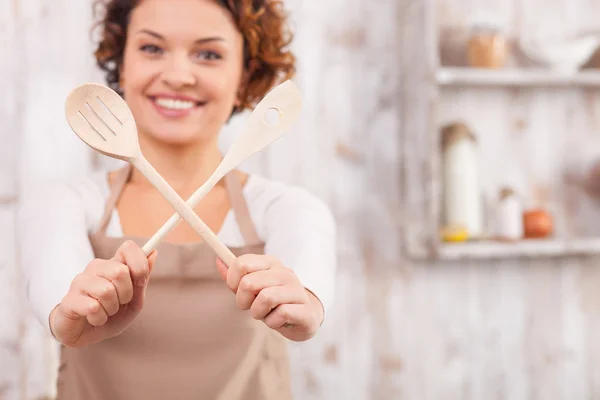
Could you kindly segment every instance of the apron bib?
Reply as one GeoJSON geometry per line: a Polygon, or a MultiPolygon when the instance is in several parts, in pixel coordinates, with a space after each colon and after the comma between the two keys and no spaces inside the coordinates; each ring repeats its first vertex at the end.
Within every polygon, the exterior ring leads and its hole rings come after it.
{"type": "MultiPolygon", "coordinates": [[[[159,253],[148,284],[144,308],[128,328],[119,336],[81,348],[69,348],[62,346],[57,385],[58,400],[145,400],[186,399],[251,400],[292,400],[286,339],[260,321],[254,320],[248,311],[239,310],[235,303],[235,297],[219,274],[215,264],[216,256],[212,249],[203,242],[179,244],[162,242],[156,247],[159,253]]],[[[127,166],[119,172],[111,187],[111,191],[99,229],[89,236],[96,258],[107,259],[113,257],[119,246],[126,240],[132,240],[142,247],[148,238],[131,237],[109,238],[105,232],[111,216],[131,172],[131,167],[127,166]]],[[[232,171],[225,178],[231,205],[245,242],[245,247],[230,249],[235,255],[264,253],[264,244],[260,241],[250,217],[238,177],[232,171]]]]}

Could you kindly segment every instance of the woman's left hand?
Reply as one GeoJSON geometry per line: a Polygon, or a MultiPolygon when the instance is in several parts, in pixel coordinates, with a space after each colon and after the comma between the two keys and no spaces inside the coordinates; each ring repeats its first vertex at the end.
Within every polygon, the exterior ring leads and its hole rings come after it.
{"type": "Polygon", "coordinates": [[[294,341],[302,341],[307,340],[314,336],[319,328],[323,319],[323,309],[320,301],[302,285],[295,273],[289,268],[283,266],[281,262],[272,256],[248,254],[239,257],[230,269],[221,260],[217,259],[218,270],[228,286],[236,296],[236,305],[243,310],[249,310],[253,318],[264,321],[266,325],[280,333],[287,338],[294,341]]]}

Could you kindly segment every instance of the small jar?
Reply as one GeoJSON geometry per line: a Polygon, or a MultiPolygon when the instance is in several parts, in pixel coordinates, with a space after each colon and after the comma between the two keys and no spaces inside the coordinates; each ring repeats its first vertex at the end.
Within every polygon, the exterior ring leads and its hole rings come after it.
{"type": "Polygon", "coordinates": [[[553,233],[554,224],[552,216],[550,212],[540,207],[527,209],[523,212],[524,238],[534,238],[538,239],[542,238],[546,238],[552,235],[553,233]]]}
{"type": "Polygon", "coordinates": [[[472,27],[467,45],[467,61],[470,66],[476,68],[482,68],[497,69],[505,66],[507,57],[507,45],[505,36],[501,31],[499,27],[493,25],[477,24],[472,27]]]}
{"type": "Polygon", "coordinates": [[[498,204],[496,212],[496,236],[502,240],[510,240],[510,241],[522,239],[524,234],[523,219],[523,207],[520,200],[513,189],[508,187],[501,189],[499,195],[498,204]]]}

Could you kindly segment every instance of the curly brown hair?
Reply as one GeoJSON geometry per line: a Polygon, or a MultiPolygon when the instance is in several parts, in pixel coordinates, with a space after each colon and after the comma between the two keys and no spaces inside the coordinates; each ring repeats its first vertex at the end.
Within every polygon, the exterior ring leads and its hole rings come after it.
{"type": "MultiPolygon", "coordinates": [[[[293,77],[296,71],[295,66],[296,59],[293,53],[287,48],[294,37],[286,24],[287,16],[283,10],[283,2],[272,0],[214,0],[231,14],[237,27],[244,39],[244,67],[247,72],[246,82],[239,96],[240,105],[234,108],[232,115],[247,109],[253,108],[272,87],[280,82],[293,77]]],[[[122,95],[120,84],[120,68],[123,61],[128,26],[131,12],[143,0],[94,0],[94,14],[99,18],[93,29],[100,28],[99,42],[94,54],[99,68],[105,71],[105,78],[108,86],[122,95]]]]}

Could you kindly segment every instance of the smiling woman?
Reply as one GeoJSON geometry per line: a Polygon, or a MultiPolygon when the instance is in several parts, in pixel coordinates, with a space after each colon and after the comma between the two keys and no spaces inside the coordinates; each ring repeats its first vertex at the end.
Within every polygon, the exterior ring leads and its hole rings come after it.
{"type": "MultiPolygon", "coordinates": [[[[21,258],[31,306],[52,335],[62,344],[58,389],[59,399],[240,399],[285,400],[291,398],[286,340],[306,341],[317,333],[333,298],[336,260],[334,219],[325,204],[304,189],[234,170],[215,186],[193,209],[238,258],[228,269],[186,223],[176,226],[146,259],[140,247],[174,214],[171,206],[137,170],[126,168],[105,174],[101,172],[77,182],[55,182],[39,187],[40,194],[23,200],[19,214],[21,258]]],[[[135,118],[141,151],[151,164],[182,198],[189,198],[217,168],[223,158],[217,147],[219,132],[233,114],[253,107],[274,85],[294,74],[294,57],[287,48],[291,35],[286,32],[286,17],[279,2],[266,0],[114,0],[99,2],[101,39],[95,54],[100,67],[106,72],[106,82],[122,95],[135,118]]]]}
{"type": "MultiPolygon", "coordinates": [[[[191,124],[202,123],[202,119],[206,120],[207,136],[214,137],[215,133],[230,116],[255,105],[275,83],[292,77],[295,71],[295,56],[286,48],[293,36],[287,29],[286,16],[280,2],[247,0],[234,1],[226,0],[215,1],[205,0],[203,7],[179,7],[176,3],[198,2],[198,0],[176,1],[151,1],[143,7],[136,7],[140,0],[119,0],[110,2],[102,1],[96,2],[96,10],[100,12],[101,39],[96,54],[98,65],[105,71],[108,85],[127,97],[131,107],[140,107],[139,112],[143,111],[144,102],[129,101],[134,92],[127,93],[127,89],[136,85],[148,85],[144,94],[162,115],[174,117],[194,116],[187,121],[191,124]],[[192,69],[202,70],[204,92],[200,95],[162,93],[148,81],[166,66],[183,81],[195,79],[192,69]],[[233,103],[233,109],[228,111],[221,106],[223,102],[227,104],[233,103]],[[211,97],[216,91],[227,95],[219,98],[211,97]],[[125,69],[123,65],[135,65],[137,70],[125,69]],[[215,107],[205,107],[210,100],[215,107]],[[127,63],[126,57],[133,58],[127,63]],[[216,116],[215,109],[221,111],[216,116]]],[[[147,121],[166,136],[173,132],[166,126],[156,126],[153,121],[147,121]]],[[[178,123],[177,134],[185,137],[186,133],[178,123]]]]}
{"type": "MultiPolygon", "coordinates": [[[[287,29],[285,13],[281,2],[269,1],[241,0],[243,1],[219,0],[215,1],[230,13],[225,17],[231,19],[238,28],[244,42],[243,53],[244,68],[248,71],[247,84],[240,96],[240,101],[236,104],[235,113],[256,104],[277,81],[291,78],[295,72],[295,56],[286,48],[293,38],[293,34],[287,29]]],[[[116,91],[120,92],[120,65],[122,65],[128,27],[132,9],[140,0],[126,0],[109,2],[101,0],[96,2],[96,10],[101,16],[98,26],[102,32],[102,39],[96,52],[97,63],[106,73],[107,84],[116,91]]],[[[217,59],[221,56],[217,53],[211,53],[210,57],[217,59]]],[[[169,2],[164,2],[163,7],[168,7],[169,2]]],[[[159,48],[148,49],[159,52],[159,48]]],[[[204,58],[209,54],[205,53],[204,58]]]]}

